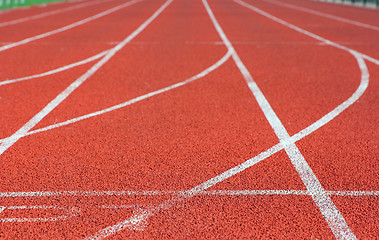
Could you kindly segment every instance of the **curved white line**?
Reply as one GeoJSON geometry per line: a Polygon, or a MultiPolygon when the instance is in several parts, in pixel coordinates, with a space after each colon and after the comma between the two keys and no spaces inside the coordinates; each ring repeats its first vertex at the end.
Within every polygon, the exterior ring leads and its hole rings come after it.
{"type": "MultiPolygon", "coordinates": [[[[233,50],[233,58],[238,68],[242,74],[247,84],[270,125],[274,131],[279,140],[283,145],[285,151],[300,177],[307,190],[311,192],[320,192],[320,195],[312,195],[312,199],[317,206],[334,235],[338,239],[356,239],[354,233],[352,232],[343,216],[331,199],[326,193],[322,185],[295,143],[288,144],[287,140],[290,136],[281,121],[260,89],[234,49],[232,45],[219,24],[207,2],[207,0],[203,0],[203,3],[217,31],[228,49],[233,50]]],[[[202,187],[194,191],[195,194],[202,187]]]]}
{"type": "Polygon", "coordinates": [[[111,0],[96,0],[98,1],[93,1],[80,4],[79,4],[75,6],[71,6],[66,8],[54,10],[38,14],[13,20],[0,23],[0,27],[3,27],[13,25],[24,22],[38,19],[52,15],[61,13],[76,9],[82,8],[87,6],[94,5],[99,3],[109,1],[113,1],[111,0]]]}
{"type": "MultiPolygon", "coordinates": [[[[286,134],[280,134],[276,133],[280,139],[280,143],[237,166],[232,168],[213,178],[187,191],[180,195],[148,209],[142,209],[131,217],[112,226],[107,227],[88,237],[85,239],[101,239],[114,234],[126,228],[131,228],[144,222],[151,216],[160,211],[171,208],[180,202],[197,195],[220,182],[225,180],[236,174],[241,172],[285,148],[290,158],[300,154],[296,154],[296,148],[295,142],[291,141],[291,137],[286,134]]],[[[335,236],[352,239],[356,238],[349,228],[343,217],[320,184],[308,183],[307,181],[313,181],[314,177],[305,181],[301,178],[306,186],[311,185],[312,192],[319,192],[323,194],[311,196],[324,216],[335,236]]],[[[359,86],[352,96],[317,122],[311,125],[309,129],[301,134],[302,138],[308,135],[333,119],[362,96],[363,92],[367,89],[369,78],[368,70],[364,60],[365,55],[349,49],[349,51],[357,60],[361,73],[361,81],[359,86]]],[[[229,51],[233,48],[215,19],[206,1],[202,1],[215,26],[229,51]]],[[[295,162],[291,160],[301,177],[305,170],[311,169],[304,166],[301,161],[295,162]]],[[[244,67],[238,65],[242,61],[236,61],[237,66],[240,68],[242,74],[250,75],[244,67]]],[[[335,46],[336,44],[327,40],[331,45],[335,46]]],[[[238,58],[238,54],[235,58],[233,54],[233,59],[238,58]]],[[[257,99],[258,102],[264,100],[257,99]]],[[[248,83],[252,83],[252,79],[248,83]]],[[[322,38],[322,41],[326,40],[322,38]]]]}
{"type": "Polygon", "coordinates": [[[368,86],[369,82],[369,73],[366,65],[362,55],[354,51],[349,51],[356,59],[360,69],[361,73],[361,80],[360,84],[352,96],[345,101],[330,112],[314,123],[296,134],[290,138],[290,142],[295,142],[299,140],[320,128],[333,119],[345,110],[360,98],[366,90],[368,86]]]}
{"type": "Polygon", "coordinates": [[[373,25],[367,24],[360,22],[329,14],[318,11],[311,9],[294,5],[287,3],[280,2],[275,0],[263,0],[265,1],[274,4],[282,6],[300,11],[301,11],[313,14],[319,16],[335,20],[341,22],[346,23],[365,28],[372,30],[379,31],[379,27],[373,25]]]}
{"type": "MultiPolygon", "coordinates": [[[[141,211],[135,214],[130,218],[101,230],[93,235],[86,238],[87,239],[101,239],[114,234],[126,228],[132,228],[136,225],[138,225],[160,211],[171,208],[180,202],[187,199],[200,194],[207,189],[249,168],[282,150],[287,146],[282,143],[287,141],[290,145],[296,142],[290,139],[294,137],[290,137],[288,140],[284,140],[267,150],[262,152],[256,156],[218,175],[195,187],[187,191],[183,191],[177,196],[160,204],[148,209],[141,209],[141,211]]],[[[359,54],[354,53],[353,56],[356,57],[358,63],[361,71],[361,81],[359,86],[350,98],[333,110],[332,118],[328,118],[322,121],[322,126],[318,125],[318,128],[313,127],[312,129],[301,134],[301,138],[297,137],[297,141],[307,136],[319,128],[324,125],[344,111],[347,107],[356,102],[366,89],[365,85],[368,84],[369,76],[363,57],[359,54]]],[[[323,191],[323,197],[325,194],[330,195],[337,194],[340,192],[334,191],[329,191],[334,194],[328,194],[327,191],[323,191]]],[[[359,194],[352,190],[351,193],[347,194],[340,193],[341,196],[359,194]]],[[[377,191],[372,191],[376,194],[377,194],[377,191]]]]}
{"type": "Polygon", "coordinates": [[[81,20],[63,27],[31,37],[24,39],[20,41],[5,45],[1,47],[0,48],[0,52],[22,45],[29,43],[33,41],[45,38],[55,34],[63,32],[89,22],[102,17],[108,15],[121,9],[142,1],[143,0],[132,0],[128,2],[117,6],[87,18],[81,20]]]}
{"type": "Polygon", "coordinates": [[[24,77],[8,80],[2,81],[0,82],[0,86],[14,83],[22,81],[29,80],[42,77],[47,76],[54,74],[71,69],[72,68],[91,62],[100,58],[107,54],[109,51],[109,49],[98,54],[83,60],[61,67],[42,73],[24,77]]]}
{"type": "MultiPolygon", "coordinates": [[[[75,118],[62,122],[28,132],[25,136],[26,136],[53,129],[74,123],[83,120],[103,114],[125,107],[132,104],[154,96],[168,91],[185,85],[201,78],[218,68],[228,60],[231,55],[232,54],[228,51],[224,56],[215,63],[209,67],[198,74],[190,78],[178,83],[169,86],[149,93],[143,95],[114,106],[101,110],[88,114],[75,118]]],[[[9,137],[8,138],[0,139],[0,143],[6,141],[9,137]]]]}
{"type": "Polygon", "coordinates": [[[123,41],[118,44],[113,48],[102,58],[95,64],[85,73],[73,82],[44,107],[40,112],[35,115],[12,135],[0,145],[0,155],[1,155],[21,138],[24,136],[43,119],[54,109],[59,105],[74,91],[90,77],[94,74],[105,64],[117,53],[144,30],[148,25],[156,19],[173,0],[167,0],[158,10],[145,21],[134,31],[126,37],[123,41]]]}
{"type": "Polygon", "coordinates": [[[363,56],[363,58],[377,65],[379,65],[379,60],[369,56],[337,43],[329,40],[313,33],[303,29],[297,26],[283,20],[268,13],[241,0],[232,0],[235,2],[240,5],[249,9],[276,22],[303,34],[322,42],[327,45],[333,46],[337,48],[348,52],[353,51],[363,56]]]}

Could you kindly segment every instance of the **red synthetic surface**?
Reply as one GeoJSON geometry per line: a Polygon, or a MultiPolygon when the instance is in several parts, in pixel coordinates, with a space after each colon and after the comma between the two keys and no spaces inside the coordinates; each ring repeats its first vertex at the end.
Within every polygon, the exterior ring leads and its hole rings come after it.
{"type": "Polygon", "coordinates": [[[1,12],[0,13],[0,18],[1,22],[3,22],[20,19],[23,18],[45,13],[51,11],[53,11],[68,7],[76,6],[83,3],[87,3],[90,1],[86,0],[78,0],[76,1],[65,1],[57,2],[49,4],[36,5],[27,7],[8,9],[1,12]]]}
{"type": "MultiPolygon", "coordinates": [[[[0,220],[0,239],[83,239],[153,207],[178,197],[174,191],[187,191],[275,146],[279,141],[232,58],[209,74],[191,83],[156,95],[122,108],[57,128],[22,137],[1,155],[0,220]],[[34,191],[42,194],[47,191],[77,191],[73,193],[50,196],[20,196],[34,191]],[[129,195],[104,195],[92,191],[135,191],[129,195]],[[154,195],[142,196],[143,191],[157,191],[154,195]],[[85,191],[93,196],[80,196],[85,191]]],[[[256,238],[293,239],[331,239],[334,235],[286,153],[283,149],[246,170],[209,187],[209,191],[224,191],[217,194],[203,193],[160,209],[141,223],[111,235],[112,239],[206,238],[227,239],[256,238]],[[231,190],[279,190],[273,193],[220,195],[231,190]]],[[[291,137],[321,118],[351,96],[360,84],[361,72],[354,56],[347,52],[324,44],[256,13],[230,0],[209,0],[209,4],[220,25],[253,78],[291,137]]],[[[30,130],[36,130],[101,110],[186,80],[213,65],[226,54],[227,50],[200,0],[174,0],[157,18],[30,130]]],[[[379,234],[379,204],[378,200],[379,180],[378,92],[379,66],[366,60],[370,78],[368,87],[360,99],[326,125],[295,143],[326,192],[334,191],[330,197],[357,239],[375,239],[379,234]],[[344,196],[347,191],[360,191],[356,196],[344,196]]],[[[63,32],[0,52],[0,81],[38,74],[88,58],[113,47],[134,31],[163,4],[165,0],[145,0],[108,15],[63,32]]],[[[48,76],[0,86],[0,139],[11,136],[75,80],[84,74],[99,60],[48,76]]],[[[378,59],[379,55],[379,31],[337,21],[264,1],[245,0],[250,4],[308,31],[378,59]]],[[[0,28],[0,46],[62,27],[126,2],[122,0],[112,0],[9,26],[0,28]]],[[[313,1],[288,0],[284,2],[379,27],[379,11],[313,1]]],[[[0,23],[90,1],[85,0],[10,11],[0,14],[0,23]]]]}

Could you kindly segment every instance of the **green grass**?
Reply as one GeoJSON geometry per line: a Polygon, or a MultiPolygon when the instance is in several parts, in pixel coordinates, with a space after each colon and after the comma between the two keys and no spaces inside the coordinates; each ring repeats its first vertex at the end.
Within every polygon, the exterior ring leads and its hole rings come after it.
{"type": "Polygon", "coordinates": [[[62,1],[66,1],[64,0],[0,0],[0,10],[13,8],[29,6],[34,5],[44,4],[48,3],[62,1]]]}

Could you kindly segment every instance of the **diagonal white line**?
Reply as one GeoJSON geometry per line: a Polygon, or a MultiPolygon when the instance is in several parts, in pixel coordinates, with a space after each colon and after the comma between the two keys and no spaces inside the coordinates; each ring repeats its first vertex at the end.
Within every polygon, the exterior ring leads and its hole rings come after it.
{"type": "Polygon", "coordinates": [[[314,173],[295,144],[295,143],[288,144],[287,139],[291,138],[290,137],[287,131],[254,80],[234,49],[234,48],[223,31],[212,12],[206,0],[202,0],[211,19],[215,26],[220,36],[230,51],[232,51],[232,56],[236,64],[246,81],[258,104],[262,110],[265,116],[284,148],[291,161],[302,180],[308,191],[313,192],[325,193],[320,195],[312,195],[312,197],[337,239],[343,238],[344,239],[355,239],[354,235],[348,226],[344,218],[325,191],[314,173]]]}
{"type": "Polygon", "coordinates": [[[76,9],[82,8],[88,6],[93,5],[107,1],[111,1],[109,0],[100,0],[96,1],[92,1],[75,5],[76,6],[71,6],[66,8],[54,10],[46,12],[45,12],[31,16],[21,18],[9,21],[3,22],[0,23],[0,27],[3,27],[13,25],[24,22],[32,20],[34,20],[49,16],[56,14],[65,12],[76,9]]]}
{"type": "Polygon", "coordinates": [[[329,122],[350,106],[360,98],[366,90],[369,84],[369,73],[366,65],[364,60],[361,55],[353,51],[349,51],[356,59],[361,71],[361,80],[360,84],[354,93],[345,101],[330,112],[306,128],[297,133],[289,139],[289,142],[293,143],[301,139],[306,136],[315,131],[329,122]]]}
{"type": "Polygon", "coordinates": [[[359,54],[363,56],[363,58],[377,65],[379,65],[379,60],[362,53],[359,52],[355,50],[339,44],[322,37],[292,24],[274,16],[260,9],[240,0],[232,0],[235,2],[245,7],[250,9],[255,12],[260,14],[276,22],[294,30],[308,36],[317,40],[327,45],[333,46],[342,50],[350,52],[351,51],[357,52],[359,54]]]}
{"type": "Polygon", "coordinates": [[[47,32],[31,37],[24,39],[20,41],[5,45],[0,47],[0,52],[16,47],[22,45],[26,44],[30,42],[50,36],[73,28],[84,24],[94,20],[110,14],[121,9],[142,1],[143,0],[133,0],[117,6],[92,16],[76,22],[60,28],[47,32]]]}
{"type": "Polygon", "coordinates": [[[301,11],[313,14],[319,16],[331,19],[345,23],[346,23],[361,27],[377,31],[379,31],[379,27],[372,25],[348,19],[330,14],[303,7],[297,6],[292,4],[281,2],[274,0],[263,0],[265,1],[274,4],[282,6],[300,11],[301,11]]]}
{"type": "Polygon", "coordinates": [[[12,84],[18,82],[24,81],[47,76],[61,72],[78,66],[83,65],[87,63],[91,62],[100,58],[104,56],[109,50],[107,50],[100,53],[86,59],[67,65],[48,71],[43,73],[37,74],[31,76],[23,77],[15,79],[5,80],[0,82],[0,86],[5,85],[12,84]]]}
{"type": "MultiPolygon", "coordinates": [[[[108,108],[104,109],[88,114],[78,117],[62,122],[58,123],[42,128],[30,131],[24,136],[26,136],[46,131],[56,128],[64,126],[80,121],[87,119],[107,113],[130,105],[146,99],[157,95],[171,90],[185,85],[201,78],[205,76],[219,67],[223,64],[230,58],[231,54],[232,53],[228,52],[214,64],[209,67],[198,74],[190,78],[172,85],[140,96],[127,101],[120,104],[115,105],[108,108]]],[[[3,138],[5,139],[0,139],[0,143],[5,141],[9,138],[3,138]]]]}
{"type": "MultiPolygon", "coordinates": [[[[353,96],[348,99],[352,101],[346,101],[338,107],[335,110],[331,111],[335,113],[330,115],[336,115],[325,122],[319,120],[319,122],[324,122],[324,124],[329,121],[341,112],[354,102],[357,100],[351,100],[354,99],[353,96]],[[346,108],[338,108],[342,105],[344,105],[344,103],[346,103],[345,106],[346,108]]],[[[309,130],[311,131],[306,132],[302,132],[304,133],[299,135],[301,136],[296,139],[291,141],[290,142],[298,140],[314,131],[318,128],[322,126],[321,124],[318,124],[318,127],[314,127],[309,130]]],[[[353,195],[355,196],[360,194],[360,192],[356,191],[346,192],[348,193],[343,193],[335,191],[336,195],[353,195]]],[[[362,88],[362,83],[359,88],[364,90],[359,93],[360,94],[356,94],[360,91],[356,91],[354,94],[358,99],[363,92],[364,92],[365,88],[362,88]]],[[[274,149],[278,150],[276,151],[274,151],[274,153],[278,151],[282,149],[281,144],[279,144],[270,149],[276,150],[274,149]]],[[[372,194],[371,192],[367,192],[370,193],[367,195],[373,195],[377,194],[376,191],[372,191],[372,194]]],[[[328,192],[326,192],[326,194],[331,195],[332,193],[332,191],[328,192]]],[[[364,63],[363,59],[360,60],[364,63]]],[[[352,52],[353,54],[355,53],[353,52],[352,52]]],[[[367,77],[368,79],[368,74],[367,77]]],[[[267,154],[270,155],[272,154],[267,154]]],[[[233,171],[236,172],[238,171],[233,171]]]]}
{"type": "Polygon", "coordinates": [[[156,12],[143,23],[133,32],[122,41],[109,51],[106,55],[84,74],[76,80],[62,92],[54,99],[50,103],[23,126],[11,136],[1,143],[0,148],[0,155],[4,153],[4,152],[21,138],[27,134],[29,130],[35,126],[39,122],[71,94],[75,90],[85,81],[91,76],[107,62],[120,50],[128,43],[140,33],[172,2],[172,0],[168,0],[165,4],[160,7],[156,12]]]}
{"type": "MultiPolygon", "coordinates": [[[[272,123],[275,127],[274,129],[281,141],[280,143],[239,165],[197,186],[190,190],[181,193],[176,197],[162,203],[151,208],[141,210],[130,218],[101,230],[86,239],[101,239],[114,234],[126,228],[131,228],[135,225],[139,224],[157,212],[167,209],[186,199],[199,194],[218,183],[238,173],[239,173],[283,149],[288,148],[292,158],[297,157],[297,155],[293,156],[292,150],[293,146],[296,146],[289,136],[279,119],[275,120],[270,119],[270,124],[272,123]]],[[[297,166],[297,170],[302,177],[311,177],[311,179],[305,179],[305,184],[315,202],[320,204],[319,208],[326,219],[330,227],[334,229],[335,235],[340,235],[354,239],[354,235],[348,227],[346,222],[341,214],[330,199],[327,192],[322,187],[305,160],[295,158],[294,161],[297,166]],[[336,224],[330,221],[338,221],[336,224]],[[331,208],[326,210],[325,206],[331,208]]],[[[206,0],[202,0],[215,27],[228,49],[240,70],[248,82],[249,88],[253,87],[254,93],[259,96],[257,100],[262,108],[271,108],[269,104],[262,94],[257,93],[255,86],[257,87],[250,74],[239,58],[230,42],[225,35],[214,16],[206,0]]],[[[325,124],[328,122],[357,100],[363,93],[367,87],[368,81],[368,73],[361,55],[355,52],[349,51],[356,57],[362,72],[361,84],[353,96],[332,111],[330,117],[324,119],[319,122],[325,124]]],[[[303,135],[301,136],[304,137],[322,126],[321,124],[314,127],[303,135]]],[[[276,113],[264,113],[269,118],[277,118],[276,113]]]]}

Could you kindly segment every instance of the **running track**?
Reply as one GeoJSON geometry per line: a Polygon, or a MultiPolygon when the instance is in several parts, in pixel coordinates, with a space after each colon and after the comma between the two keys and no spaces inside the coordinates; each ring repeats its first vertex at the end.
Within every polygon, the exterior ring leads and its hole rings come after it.
{"type": "Polygon", "coordinates": [[[2,12],[0,16],[0,162],[1,176],[0,205],[0,239],[65,239],[206,238],[229,239],[237,238],[316,239],[375,239],[379,234],[378,100],[379,78],[379,12],[375,10],[310,1],[292,0],[83,0],[2,12]]]}

